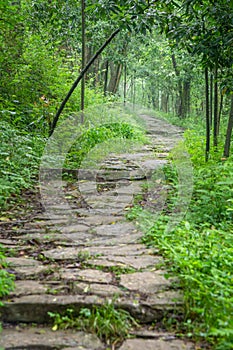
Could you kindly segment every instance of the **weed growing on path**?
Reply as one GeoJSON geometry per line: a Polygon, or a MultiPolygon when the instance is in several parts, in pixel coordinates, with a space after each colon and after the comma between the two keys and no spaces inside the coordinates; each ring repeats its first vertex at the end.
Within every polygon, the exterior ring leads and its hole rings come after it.
{"type": "Polygon", "coordinates": [[[136,321],[132,318],[128,312],[122,309],[116,309],[112,300],[106,302],[103,306],[94,306],[92,309],[84,308],[80,310],[78,315],[73,309],[67,309],[65,314],[63,315],[56,313],[49,312],[49,316],[54,320],[53,330],[62,329],[73,328],[94,333],[103,341],[108,344],[118,343],[127,337],[130,330],[133,326],[137,326],[136,321]]]}

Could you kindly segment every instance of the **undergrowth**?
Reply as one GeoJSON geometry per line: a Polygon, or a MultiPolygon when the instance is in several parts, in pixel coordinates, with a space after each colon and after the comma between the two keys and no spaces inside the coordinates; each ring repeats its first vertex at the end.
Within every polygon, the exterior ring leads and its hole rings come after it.
{"type": "MultiPolygon", "coordinates": [[[[77,169],[90,152],[98,146],[104,158],[108,155],[110,151],[117,151],[117,144],[126,149],[135,142],[144,142],[145,138],[143,130],[137,123],[134,116],[128,113],[124,113],[124,110],[114,104],[107,104],[103,106],[93,106],[85,112],[85,124],[73,125],[78,121],[76,117],[61,121],[63,125],[55,136],[55,142],[52,138],[53,146],[53,150],[57,150],[58,154],[62,154],[63,148],[67,149],[65,162],[61,167],[68,168],[77,169]],[[125,140],[133,142],[127,144],[125,140]],[[76,138],[71,138],[75,134],[76,138]]],[[[35,181],[37,181],[42,154],[48,140],[45,136],[26,132],[20,131],[7,122],[1,122],[0,127],[1,131],[0,138],[0,207],[5,210],[11,205],[19,201],[22,190],[30,188],[35,185],[35,181]]],[[[55,168],[59,167],[56,156],[54,162],[49,163],[49,167],[55,168]]],[[[95,158],[95,164],[98,164],[98,155],[93,153],[95,158]]]]}
{"type": "MultiPolygon", "coordinates": [[[[5,259],[4,250],[2,246],[0,244],[0,307],[4,304],[3,303],[1,300],[4,297],[10,293],[14,288],[14,276],[11,274],[7,272],[6,267],[7,269],[7,264],[5,259]]],[[[1,330],[1,322],[0,324],[0,332],[1,330]]]]}
{"type": "Polygon", "coordinates": [[[0,172],[0,206],[3,210],[20,195],[22,189],[30,188],[34,183],[38,173],[38,167],[44,144],[44,139],[40,136],[25,134],[17,130],[9,124],[1,121],[0,126],[1,131],[0,136],[0,165],[1,163],[0,172]]]}
{"type": "Polygon", "coordinates": [[[161,253],[166,257],[167,267],[171,273],[179,277],[184,292],[185,312],[185,319],[181,327],[186,334],[195,339],[206,339],[216,350],[232,350],[233,338],[233,280],[232,276],[233,256],[233,183],[232,176],[233,158],[222,159],[220,154],[216,151],[212,153],[212,157],[208,163],[204,162],[203,146],[204,140],[197,132],[187,131],[185,135],[185,144],[188,149],[193,164],[193,195],[184,220],[171,231],[167,229],[170,216],[177,200],[178,178],[171,159],[170,165],[163,168],[167,184],[171,187],[167,199],[167,204],[158,219],[152,222],[153,218],[143,207],[135,206],[127,215],[129,219],[138,221],[145,233],[143,240],[147,245],[159,247],[161,253]]]}
{"type": "Polygon", "coordinates": [[[140,140],[140,138],[143,138],[143,134],[140,130],[129,124],[124,122],[113,122],[115,123],[104,124],[97,127],[91,127],[87,130],[77,139],[75,143],[71,148],[67,156],[64,168],[79,168],[82,162],[91,150],[97,145],[102,144],[107,151],[118,152],[117,146],[117,142],[113,142],[117,139],[119,144],[119,139],[123,141],[124,139],[131,140],[140,140]],[[111,145],[104,144],[107,143],[111,142],[111,145]],[[113,145],[113,148],[110,146],[113,145]]]}

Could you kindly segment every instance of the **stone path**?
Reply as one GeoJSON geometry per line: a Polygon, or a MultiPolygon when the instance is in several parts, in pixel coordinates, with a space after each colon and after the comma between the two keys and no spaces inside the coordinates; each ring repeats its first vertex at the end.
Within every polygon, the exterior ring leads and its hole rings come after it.
{"type": "MultiPolygon", "coordinates": [[[[147,249],[140,241],[142,234],[135,225],[125,219],[125,213],[132,204],[135,197],[143,192],[142,185],[149,184],[151,179],[166,161],[167,155],[182,135],[179,129],[153,117],[142,115],[147,127],[151,143],[131,152],[118,155],[111,154],[102,165],[94,182],[92,177],[84,176],[75,183],[63,189],[63,199],[57,203],[52,195],[45,200],[46,212],[37,213],[32,220],[7,224],[1,233],[0,243],[8,249],[10,270],[16,277],[16,288],[6,300],[0,314],[5,326],[1,336],[0,346],[5,349],[87,349],[108,349],[95,335],[71,331],[62,331],[52,332],[50,328],[43,327],[49,322],[48,311],[61,312],[70,307],[78,310],[83,307],[90,307],[94,305],[101,305],[109,299],[113,299],[116,306],[126,310],[141,323],[142,329],[134,332],[134,339],[128,339],[120,346],[120,350],[158,349],[165,350],[194,349],[194,345],[177,339],[174,335],[159,331],[159,324],[166,317],[178,318],[182,313],[182,294],[175,288],[174,279],[165,278],[166,271],[161,267],[163,259],[155,249],[147,249]],[[147,325],[152,323],[158,326],[149,331],[147,325]],[[25,327],[25,324],[39,324],[35,327],[25,327]],[[64,197],[69,203],[63,201],[64,197]]],[[[149,195],[154,196],[155,208],[160,209],[162,195],[155,197],[156,186],[149,195]]],[[[46,183],[46,187],[51,186],[51,194],[56,188],[60,189],[61,184],[55,180],[46,183]]],[[[161,192],[161,184],[157,177],[157,189],[161,192]]]]}

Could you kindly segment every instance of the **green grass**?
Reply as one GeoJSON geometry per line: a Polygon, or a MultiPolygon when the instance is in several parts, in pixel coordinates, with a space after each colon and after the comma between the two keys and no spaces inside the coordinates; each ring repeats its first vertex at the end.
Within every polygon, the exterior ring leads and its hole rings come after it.
{"type": "MultiPolygon", "coordinates": [[[[61,130],[62,140],[64,144],[64,135],[66,135],[65,142],[69,143],[74,131],[77,136],[70,147],[65,146],[68,151],[66,154],[66,159],[64,164],[64,168],[79,168],[82,162],[82,167],[87,166],[96,167],[105,158],[112,153],[125,152],[130,151],[140,143],[148,142],[142,125],[138,121],[137,117],[132,113],[126,110],[121,106],[111,103],[99,106],[94,106],[85,111],[84,120],[83,124],[77,123],[78,117],[76,116],[70,120],[70,125],[66,124],[60,126],[61,130]]],[[[57,145],[59,148],[61,144],[58,134],[57,145]]]]}
{"type": "Polygon", "coordinates": [[[130,330],[133,326],[137,326],[136,321],[132,318],[128,312],[122,309],[116,309],[114,306],[114,302],[110,300],[106,302],[103,306],[94,306],[92,309],[84,308],[81,309],[78,314],[72,309],[67,309],[63,315],[56,313],[49,312],[49,316],[54,320],[53,330],[62,329],[73,328],[79,330],[87,331],[95,334],[103,341],[107,344],[115,344],[120,341],[121,341],[127,337],[130,330]]]}
{"type": "Polygon", "coordinates": [[[22,189],[30,188],[34,184],[37,177],[40,158],[43,149],[44,141],[42,137],[33,135],[31,136],[20,132],[6,122],[1,122],[0,127],[1,130],[0,137],[0,208],[5,209],[11,202],[15,202],[16,198],[18,199],[22,189]]]}
{"type": "Polygon", "coordinates": [[[193,177],[194,188],[191,202],[184,220],[172,231],[166,229],[171,214],[177,200],[178,180],[176,172],[172,165],[164,167],[164,172],[167,183],[171,188],[167,200],[167,204],[159,218],[153,221],[154,217],[140,206],[135,206],[127,215],[130,220],[137,220],[145,233],[143,242],[150,246],[159,248],[160,252],[166,259],[167,267],[171,274],[178,276],[184,292],[185,308],[184,322],[180,326],[180,330],[194,339],[205,339],[212,345],[213,349],[222,350],[232,350],[233,338],[233,271],[233,182],[232,177],[233,161],[232,157],[227,160],[221,160],[221,153],[215,152],[208,163],[204,162],[203,147],[204,139],[195,132],[187,131],[185,143],[189,151],[193,166],[193,177]]]}
{"type": "Polygon", "coordinates": [[[69,151],[63,168],[79,168],[82,162],[87,156],[90,158],[89,152],[96,146],[101,145],[99,149],[99,156],[95,151],[94,160],[102,159],[101,158],[111,152],[118,152],[122,149],[118,147],[124,145],[127,147],[123,140],[130,140],[139,141],[141,136],[143,139],[143,133],[128,123],[122,122],[113,122],[115,123],[104,124],[97,127],[91,127],[83,132],[83,133],[76,141],[69,151]]]}
{"type": "MultiPolygon", "coordinates": [[[[56,168],[60,166],[57,160],[57,155],[63,155],[63,150],[66,149],[66,159],[62,167],[65,168],[77,169],[83,161],[92,163],[95,168],[102,159],[106,157],[110,152],[125,151],[135,146],[139,142],[145,142],[146,139],[142,128],[137,122],[132,114],[127,113],[120,107],[114,104],[106,104],[102,106],[91,106],[85,113],[85,122],[82,126],[80,123],[74,125],[79,117],[69,118],[61,122],[54,140],[52,139],[53,144],[52,149],[55,153],[55,160],[46,165],[56,168]],[[76,132],[77,138],[72,139],[74,132],[76,132]]],[[[44,148],[47,143],[47,139],[43,136],[32,134],[18,130],[10,124],[2,121],[0,125],[1,132],[0,137],[0,207],[5,210],[11,205],[19,201],[22,190],[34,187],[38,178],[39,167],[44,148]]]]}

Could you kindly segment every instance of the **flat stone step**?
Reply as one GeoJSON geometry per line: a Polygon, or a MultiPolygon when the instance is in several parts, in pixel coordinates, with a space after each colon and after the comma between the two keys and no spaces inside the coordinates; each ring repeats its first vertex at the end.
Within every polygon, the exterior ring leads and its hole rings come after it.
{"type": "Polygon", "coordinates": [[[162,337],[158,339],[127,339],[119,349],[120,350],[139,350],[143,349],[150,350],[194,350],[196,349],[194,344],[190,342],[180,340],[176,339],[172,340],[164,340],[162,337]]]}
{"type": "Polygon", "coordinates": [[[37,327],[24,328],[16,327],[3,330],[1,334],[0,345],[0,349],[9,350],[53,350],[57,349],[66,350],[102,350],[106,349],[105,345],[94,335],[76,331],[69,330],[52,332],[51,328],[41,327],[35,326],[37,327]]]}
{"type": "MultiPolygon", "coordinates": [[[[52,312],[63,313],[69,308],[71,308],[78,312],[82,308],[91,308],[94,306],[102,306],[106,301],[106,297],[97,294],[93,289],[94,294],[88,295],[83,294],[71,295],[57,295],[43,294],[27,295],[20,297],[14,297],[13,299],[6,301],[1,309],[1,318],[3,322],[12,323],[30,323],[47,324],[52,322],[47,312],[52,312]]],[[[114,304],[116,308],[120,308],[128,311],[136,319],[142,323],[159,322],[170,314],[174,314],[174,309],[178,318],[182,313],[182,307],[183,303],[179,294],[174,291],[162,291],[152,295],[141,298],[138,293],[129,293],[128,296],[121,296],[114,300],[114,304]]]]}
{"type": "MultiPolygon", "coordinates": [[[[105,350],[110,348],[98,339],[95,335],[74,330],[60,330],[55,332],[51,330],[51,328],[35,326],[37,327],[18,327],[4,328],[1,334],[0,348],[6,350],[75,350],[105,350]]],[[[119,350],[139,350],[143,349],[150,350],[193,350],[197,349],[194,344],[189,341],[177,339],[176,334],[165,332],[159,332],[155,330],[149,331],[143,329],[136,331],[131,331],[130,335],[132,339],[125,339],[120,346],[119,350]]]]}

